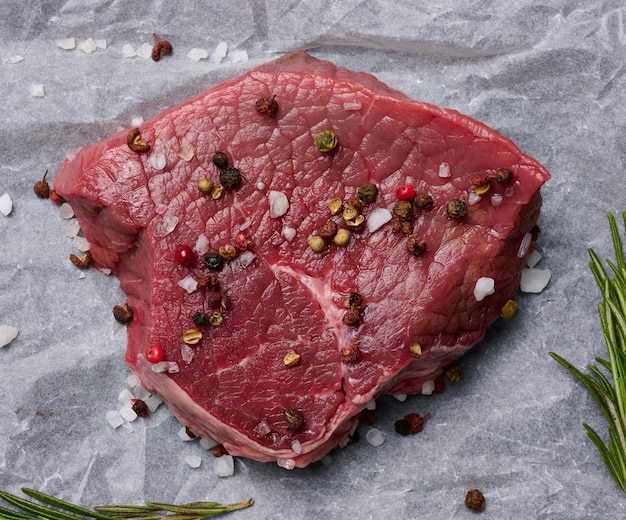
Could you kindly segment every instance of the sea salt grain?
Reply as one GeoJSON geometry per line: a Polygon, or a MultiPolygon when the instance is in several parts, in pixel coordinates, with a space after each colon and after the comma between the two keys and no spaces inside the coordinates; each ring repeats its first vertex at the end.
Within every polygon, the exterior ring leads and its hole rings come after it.
{"type": "Polygon", "coordinates": [[[231,62],[235,63],[238,62],[248,61],[249,58],[246,50],[233,50],[232,52],[231,50],[229,57],[231,62]]]}
{"type": "Polygon", "coordinates": [[[111,410],[106,412],[105,418],[112,428],[116,429],[124,423],[124,420],[118,411],[111,410]]]}
{"type": "Polygon", "coordinates": [[[535,248],[528,256],[526,263],[527,267],[532,268],[536,266],[541,259],[542,258],[542,254],[538,251],[535,248]]]}
{"type": "Polygon", "coordinates": [[[151,395],[141,400],[145,402],[151,412],[155,412],[158,408],[163,402],[159,397],[152,395],[151,395]]]}
{"type": "Polygon", "coordinates": [[[87,38],[89,39],[85,40],[78,45],[78,48],[85,53],[89,54],[95,52],[98,48],[95,41],[94,42],[93,38],[87,38]]]}
{"type": "Polygon", "coordinates": [[[220,477],[228,477],[234,475],[234,458],[230,455],[226,454],[221,457],[216,457],[213,462],[213,470],[216,475],[220,477]]]}
{"type": "Polygon", "coordinates": [[[522,258],[527,254],[529,247],[531,243],[532,237],[531,233],[526,233],[521,242],[518,251],[517,256],[518,258],[522,258]]]}
{"type": "Polygon", "coordinates": [[[295,461],[292,459],[279,459],[278,458],[277,463],[278,466],[288,470],[292,470],[295,466],[295,461]]]}
{"type": "Polygon", "coordinates": [[[188,433],[187,428],[183,426],[178,430],[177,435],[182,441],[187,442],[191,441],[195,439],[195,437],[191,437],[188,433]]]}
{"type": "Polygon", "coordinates": [[[7,325],[0,325],[0,348],[4,347],[13,341],[17,336],[19,332],[19,328],[7,325]]]}
{"type": "Polygon", "coordinates": [[[136,51],[136,55],[145,59],[151,58],[153,45],[152,45],[148,43],[143,43],[136,51]]]}
{"type": "Polygon", "coordinates": [[[120,416],[127,422],[131,422],[137,419],[137,415],[135,411],[132,409],[132,405],[131,404],[127,404],[123,406],[122,406],[119,411],[120,416]]]}
{"type": "Polygon", "coordinates": [[[207,253],[209,249],[209,241],[207,237],[203,234],[200,234],[198,238],[194,247],[194,249],[197,254],[201,256],[207,253]]]}
{"type": "Polygon", "coordinates": [[[74,217],[74,212],[70,205],[67,203],[63,203],[59,209],[59,214],[61,218],[65,219],[69,219],[73,217],[74,217]]]}
{"type": "Polygon", "coordinates": [[[385,439],[385,434],[383,431],[376,428],[371,428],[366,434],[366,439],[369,444],[375,447],[379,447],[384,443],[385,439]]]}
{"type": "Polygon", "coordinates": [[[66,227],[65,233],[66,237],[73,238],[77,236],[80,231],[80,225],[77,219],[71,219],[66,227]]]}
{"type": "Polygon", "coordinates": [[[551,278],[551,271],[548,269],[526,268],[522,270],[520,285],[520,290],[525,293],[540,293],[548,284],[551,278]]]}
{"type": "Polygon", "coordinates": [[[216,46],[215,50],[211,56],[211,61],[212,61],[218,64],[222,61],[222,59],[226,57],[228,48],[228,44],[225,42],[221,42],[216,46]]]}
{"type": "Polygon", "coordinates": [[[125,58],[129,58],[137,56],[137,53],[135,49],[132,45],[127,43],[128,44],[123,45],[122,50],[122,56],[125,58]]]}
{"type": "Polygon", "coordinates": [[[134,397],[133,393],[128,390],[129,389],[123,389],[118,396],[118,402],[123,405],[129,404],[134,397]]]}
{"type": "Polygon", "coordinates": [[[9,57],[8,61],[10,62],[8,63],[14,64],[18,63],[24,60],[24,56],[22,55],[17,54],[9,57]]]}
{"type": "Polygon", "coordinates": [[[268,192],[269,206],[269,214],[271,218],[278,218],[286,214],[289,208],[289,202],[286,195],[282,192],[272,190],[268,192]]]}
{"type": "Polygon", "coordinates": [[[76,39],[73,37],[69,37],[71,38],[60,39],[56,41],[56,45],[60,48],[64,50],[71,50],[75,48],[76,46],[76,39]]]}
{"type": "Polygon", "coordinates": [[[291,242],[295,237],[297,232],[295,228],[291,227],[284,227],[282,230],[282,236],[289,242],[291,242]]]}
{"type": "Polygon", "coordinates": [[[187,54],[188,57],[193,61],[197,62],[208,57],[208,53],[209,52],[204,49],[198,48],[192,48],[187,54]]]}
{"type": "Polygon", "coordinates": [[[430,395],[434,392],[435,386],[434,380],[430,380],[423,383],[421,393],[423,395],[430,395]]]}
{"type": "Polygon", "coordinates": [[[200,457],[196,455],[189,455],[191,456],[186,456],[184,460],[189,466],[193,468],[197,468],[200,467],[202,461],[201,457],[200,457]]]}
{"type": "Polygon", "coordinates": [[[73,246],[77,249],[82,252],[86,252],[90,250],[90,245],[87,239],[83,237],[77,236],[73,238],[73,246]]]}
{"type": "Polygon", "coordinates": [[[193,293],[198,287],[198,281],[191,275],[187,275],[186,277],[178,281],[177,285],[185,290],[189,294],[193,293]]]}
{"type": "Polygon", "coordinates": [[[395,399],[400,402],[405,402],[407,399],[407,394],[394,394],[391,396],[395,399]]]}
{"type": "MultiPolygon", "coordinates": [[[[150,155],[149,160],[150,165],[156,170],[160,171],[164,169],[166,165],[166,159],[164,154],[160,153],[155,153],[150,155]]],[[[138,124],[133,126],[139,126],[138,124]]]]}
{"type": "Polygon", "coordinates": [[[36,84],[31,86],[31,96],[34,97],[44,97],[45,93],[44,86],[40,84],[36,84]]]}
{"type": "Polygon", "coordinates": [[[369,215],[367,221],[367,228],[369,232],[373,232],[381,228],[381,227],[392,219],[392,214],[387,209],[383,208],[375,208],[369,215]]]}
{"type": "Polygon", "coordinates": [[[474,296],[477,301],[482,301],[487,296],[494,294],[495,290],[495,282],[493,278],[487,277],[480,277],[476,282],[474,290],[474,296]]]}
{"type": "Polygon", "coordinates": [[[200,446],[205,449],[210,450],[219,445],[220,443],[210,437],[202,437],[199,442],[200,446]]]}
{"type": "Polygon", "coordinates": [[[441,164],[440,162],[438,173],[439,177],[446,178],[451,176],[450,169],[450,167],[448,163],[442,162],[441,164]]]}
{"type": "Polygon", "coordinates": [[[4,216],[8,216],[12,211],[12,200],[9,194],[5,193],[0,197],[0,211],[4,216]]]}

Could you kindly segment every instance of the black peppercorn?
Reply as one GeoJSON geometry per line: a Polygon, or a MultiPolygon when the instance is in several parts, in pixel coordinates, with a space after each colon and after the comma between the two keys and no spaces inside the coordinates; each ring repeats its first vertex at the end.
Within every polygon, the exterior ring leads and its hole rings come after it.
{"type": "Polygon", "coordinates": [[[447,202],[446,207],[447,214],[452,218],[460,218],[464,217],[467,213],[466,207],[465,203],[461,200],[457,199],[452,199],[447,202]]]}
{"type": "Polygon", "coordinates": [[[405,435],[405,436],[410,434],[411,426],[411,425],[408,420],[404,419],[400,419],[396,421],[395,420],[394,427],[395,431],[399,434],[401,435],[405,435]]]}
{"type": "Polygon", "coordinates": [[[200,311],[196,312],[192,315],[192,321],[198,326],[205,326],[209,325],[209,317],[206,313],[200,311]]]}
{"type": "Polygon", "coordinates": [[[414,202],[417,208],[422,209],[430,209],[433,205],[433,200],[432,196],[426,193],[420,193],[415,196],[414,202]]]}
{"type": "Polygon", "coordinates": [[[296,431],[301,429],[304,425],[304,419],[300,411],[294,408],[291,408],[284,410],[283,415],[288,424],[287,429],[291,431],[296,431]]]}
{"type": "Polygon", "coordinates": [[[415,255],[413,256],[418,256],[424,253],[426,249],[426,245],[424,241],[419,241],[414,237],[409,237],[406,243],[406,247],[410,254],[415,255]]]}
{"type": "Polygon", "coordinates": [[[372,183],[366,183],[360,187],[357,192],[359,199],[366,203],[370,203],[374,202],[377,196],[378,190],[376,185],[372,183]]]}
{"type": "Polygon", "coordinates": [[[213,159],[213,163],[216,167],[220,169],[224,169],[228,167],[228,158],[226,153],[219,151],[214,154],[213,159]]]}
{"type": "Polygon", "coordinates": [[[204,256],[204,262],[206,266],[210,269],[214,270],[218,270],[222,268],[224,261],[219,252],[211,252],[204,256]]]}
{"type": "Polygon", "coordinates": [[[220,170],[220,182],[223,187],[230,189],[235,188],[241,184],[242,178],[241,174],[237,168],[233,167],[227,167],[220,170]]]}
{"type": "Polygon", "coordinates": [[[483,493],[477,489],[472,489],[468,491],[464,502],[466,507],[474,511],[479,511],[484,508],[485,500],[483,493]]]}

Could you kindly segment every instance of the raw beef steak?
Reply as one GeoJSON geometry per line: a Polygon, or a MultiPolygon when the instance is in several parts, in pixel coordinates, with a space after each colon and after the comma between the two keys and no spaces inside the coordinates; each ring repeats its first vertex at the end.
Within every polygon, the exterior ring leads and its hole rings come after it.
{"type": "Polygon", "coordinates": [[[506,302],[516,292],[541,203],[539,188],[550,176],[544,168],[500,134],[456,112],[409,100],[369,75],[342,69],[297,51],[245,73],[149,120],[129,136],[130,128],[81,150],[61,167],[54,188],[75,210],[96,266],[111,269],[118,277],[134,316],[128,328],[129,343],[126,360],[146,388],[162,397],[180,421],[197,434],[217,439],[232,454],[299,468],[321,458],[355,429],[359,412],[381,393],[419,393],[443,368],[481,339],[506,302]],[[229,169],[212,161],[216,152],[225,152],[229,169]],[[160,345],[165,359],[151,357],[160,345]],[[328,130],[327,139],[317,145],[318,135],[328,130]]]}

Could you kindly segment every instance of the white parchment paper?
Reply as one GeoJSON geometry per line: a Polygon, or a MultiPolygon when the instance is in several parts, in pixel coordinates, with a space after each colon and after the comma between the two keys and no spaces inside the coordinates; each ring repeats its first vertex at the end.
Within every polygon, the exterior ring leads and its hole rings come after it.
{"type": "Polygon", "coordinates": [[[281,519],[476,518],[462,503],[468,489],[480,488],[487,498],[483,519],[616,519],[626,515],[626,498],[613,482],[580,423],[585,420],[605,435],[605,421],[584,389],[547,355],[554,350],[581,367],[605,352],[595,306],[600,296],[588,267],[587,247],[594,247],[602,258],[613,256],[605,213],[625,210],[624,175],[626,102],[624,4],[617,1],[522,0],[512,3],[473,0],[404,2],[400,0],[143,2],[108,0],[9,1],[0,3],[0,193],[8,193],[14,202],[11,215],[0,215],[0,324],[18,326],[20,335],[0,352],[0,488],[16,493],[25,485],[89,506],[114,502],[217,500],[230,503],[253,497],[256,505],[231,517],[245,519],[281,519]],[[35,198],[32,187],[48,168],[50,181],[68,152],[102,138],[140,118],[146,119],[225,79],[296,48],[305,48],[315,55],[351,69],[367,71],[413,98],[460,110],[512,138],[521,149],[540,160],[554,175],[543,190],[539,267],[551,269],[553,277],[544,293],[520,295],[521,314],[512,322],[498,322],[483,341],[461,360],[466,377],[439,395],[409,398],[403,404],[388,396],[377,402],[378,427],[387,437],[378,449],[363,440],[368,428],[360,426],[361,442],[332,454],[332,462],[291,472],[270,464],[236,459],[234,476],[221,478],[212,473],[213,455],[194,442],[183,442],[175,435],[180,427],[163,406],[147,419],[133,422],[131,428],[112,429],[105,420],[106,411],[118,408],[117,396],[126,386],[125,329],[112,319],[111,307],[126,300],[115,279],[93,270],[81,273],[67,259],[74,250],[57,205],[35,198]],[[411,412],[432,414],[419,436],[402,437],[394,433],[393,422],[411,412]],[[155,33],[171,42],[175,52],[156,63],[140,55],[155,33]],[[56,41],[75,37],[76,48],[63,50],[56,41]],[[183,459],[198,454],[203,464],[194,470],[183,459]],[[226,57],[213,56],[222,41],[227,45],[226,57]]]}

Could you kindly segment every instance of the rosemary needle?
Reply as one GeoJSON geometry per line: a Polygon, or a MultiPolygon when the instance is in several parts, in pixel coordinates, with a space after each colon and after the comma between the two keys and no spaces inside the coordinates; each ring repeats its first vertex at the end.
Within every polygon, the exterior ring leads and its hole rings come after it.
{"type": "MultiPolygon", "coordinates": [[[[598,450],[610,474],[622,491],[626,493],[626,263],[622,243],[615,218],[611,213],[608,217],[616,259],[616,263],[606,260],[612,274],[612,279],[593,249],[588,250],[591,258],[590,267],[603,298],[598,304],[598,311],[608,355],[608,359],[594,357],[596,364],[587,365],[588,373],[583,372],[554,352],[550,352],[551,356],[574,375],[584,386],[595,400],[608,422],[608,439],[606,443],[595,430],[586,423],[582,423],[587,434],[598,450]]],[[[623,225],[626,229],[626,212],[622,212],[623,225]]]]}
{"type": "Polygon", "coordinates": [[[252,499],[239,503],[226,505],[216,502],[195,502],[181,505],[147,502],[145,506],[125,506],[113,505],[96,507],[90,510],[29,488],[22,488],[23,492],[40,503],[21,498],[4,491],[0,491],[0,498],[20,511],[0,507],[0,519],[13,520],[30,520],[34,519],[53,520],[84,520],[88,518],[99,520],[106,520],[130,518],[137,520],[200,520],[205,517],[229,512],[250,507],[254,503],[252,499]]]}

